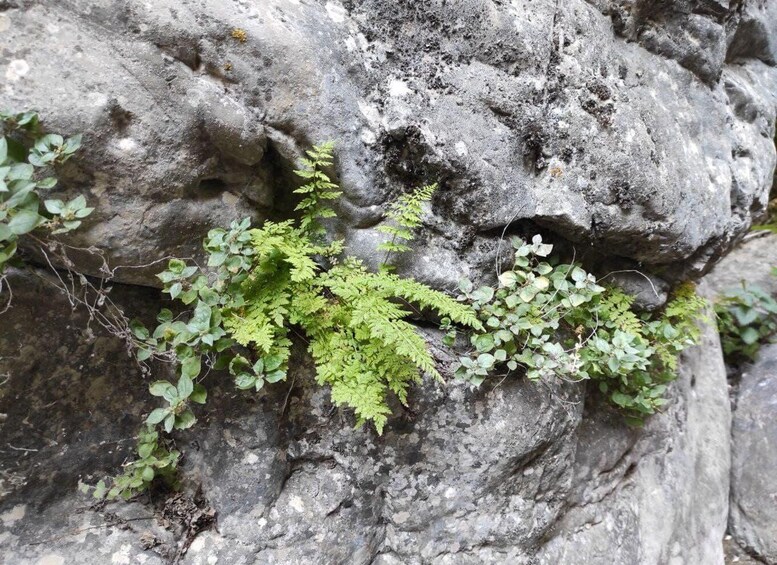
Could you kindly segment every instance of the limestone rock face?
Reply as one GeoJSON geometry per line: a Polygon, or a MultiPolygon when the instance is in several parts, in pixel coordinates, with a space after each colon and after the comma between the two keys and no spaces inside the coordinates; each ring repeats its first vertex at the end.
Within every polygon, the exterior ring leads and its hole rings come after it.
{"type": "MultiPolygon", "coordinates": [[[[101,249],[118,271],[112,298],[130,317],[153,318],[160,302],[154,278],[168,256],[198,257],[206,230],[249,215],[255,222],[292,216],[295,164],[306,147],[324,140],[337,141],[336,175],[345,193],[330,230],[370,263],[387,203],[409,188],[436,181],[440,185],[412,255],[400,269],[444,289],[462,277],[489,278],[505,235],[542,233],[601,274],[608,270],[649,309],[662,306],[671,281],[708,270],[763,212],[774,177],[777,100],[777,3],[767,0],[160,0],[0,0],[0,109],[37,109],[49,130],[85,136],[82,150],[60,170],[60,194],[85,193],[95,212],[67,242],[101,249]]],[[[667,410],[635,430],[582,384],[504,379],[473,392],[459,383],[425,383],[412,391],[409,411],[398,406],[382,437],[354,427],[351,414],[333,409],[327,391],[313,385],[312,367],[298,354],[289,380],[253,396],[235,392],[227,378],[214,373],[198,427],[175,438],[185,453],[183,494],[156,492],[133,503],[95,504],[75,489],[80,478],[91,483],[121,467],[144,415],[155,407],[144,377],[120,341],[108,336],[37,276],[15,273],[14,307],[0,318],[0,555],[10,564],[188,563],[523,564],[722,564],[722,540],[729,512],[730,418],[726,378],[717,335],[707,327],[703,343],[685,353],[667,410]]],[[[771,487],[753,474],[748,450],[735,446],[731,522],[737,536],[771,559],[769,511],[749,505],[771,487]]],[[[766,364],[745,381],[734,433],[741,446],[775,440],[767,425],[772,398],[758,394],[769,370],[766,364]]],[[[73,255],[78,269],[99,274],[90,256],[73,255]]],[[[766,451],[757,462],[774,467],[766,451]]],[[[439,349],[441,368],[451,360],[439,349]]]]}
{"type": "MultiPolygon", "coordinates": [[[[445,388],[430,380],[412,393],[409,412],[398,408],[381,438],[369,429],[354,430],[351,414],[333,409],[326,391],[313,384],[310,367],[298,362],[289,380],[257,394],[236,394],[226,375],[209,377],[210,398],[193,430],[175,436],[185,454],[185,495],[156,494],[135,503],[96,504],[76,490],[79,479],[90,483],[117,470],[130,452],[135,431],[156,402],[145,393],[147,383],[119,341],[88,325],[84,312],[70,313],[66,300],[43,281],[20,275],[13,277],[16,305],[3,318],[5,331],[0,334],[0,372],[7,380],[0,391],[1,437],[0,545],[6,563],[168,563],[185,552],[182,563],[350,563],[359,564],[604,563],[722,563],[722,539],[726,526],[729,464],[729,408],[721,356],[715,333],[707,330],[703,344],[684,355],[670,406],[640,429],[632,428],[582,386],[556,382],[534,384],[514,377],[473,392],[452,381],[445,388]]],[[[159,304],[154,292],[116,285],[111,298],[129,314],[148,316],[159,304]]],[[[164,367],[156,367],[154,378],[164,377],[164,367]]]]}
{"type": "Polygon", "coordinates": [[[768,293],[777,296],[777,278],[772,273],[772,269],[777,266],[777,234],[766,234],[762,233],[736,248],[719,262],[705,280],[712,293],[716,295],[721,295],[732,289],[741,288],[743,284],[756,286],[768,293]]]}
{"type": "MultiPolygon", "coordinates": [[[[171,255],[195,255],[206,229],[248,215],[257,219],[289,215],[290,171],[303,148],[328,138],[338,142],[338,176],[347,195],[341,204],[342,222],[334,228],[368,257],[374,246],[385,203],[400,191],[426,182],[441,182],[423,246],[410,270],[428,281],[446,284],[493,262],[493,249],[501,233],[540,227],[586,249],[638,263],[667,278],[703,269],[720,255],[764,207],[774,168],[776,7],[766,0],[685,0],[661,4],[650,0],[377,1],[67,0],[7,0],[0,4],[0,67],[5,77],[0,106],[39,109],[49,129],[85,135],[85,148],[64,172],[64,188],[86,190],[97,211],[72,242],[101,246],[115,265],[140,265],[171,255]],[[230,35],[236,27],[245,31],[244,43],[230,35]]],[[[121,281],[155,285],[153,267],[119,271],[121,281]]]]}
{"type": "MultiPolygon", "coordinates": [[[[777,563],[777,517],[775,495],[777,491],[777,481],[773,472],[777,459],[777,344],[762,346],[754,363],[734,370],[735,386],[733,391],[732,456],[729,530],[735,542],[749,553],[770,564],[777,563]]],[[[757,286],[772,295],[777,297],[777,278],[770,272],[777,264],[777,236],[771,234],[754,237],[725,257],[706,278],[717,295],[745,284],[757,286]]]]}
{"type": "Polygon", "coordinates": [[[770,345],[762,348],[757,361],[743,372],[738,394],[732,433],[732,471],[730,527],[735,539],[767,563],[777,564],[777,478],[772,471],[777,465],[777,345],[770,345]]]}

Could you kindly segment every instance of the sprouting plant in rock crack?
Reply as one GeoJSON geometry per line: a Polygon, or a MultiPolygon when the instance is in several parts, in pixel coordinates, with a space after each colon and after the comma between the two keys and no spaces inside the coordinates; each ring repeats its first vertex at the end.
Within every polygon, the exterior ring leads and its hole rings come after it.
{"type": "Polygon", "coordinates": [[[698,340],[699,332],[696,323],[703,315],[706,301],[695,294],[692,284],[680,285],[660,316],[632,312],[633,298],[619,289],[600,286],[594,277],[575,264],[562,264],[548,260],[553,248],[538,235],[530,242],[513,237],[515,260],[512,268],[499,274],[499,286],[475,288],[470,281],[462,281],[460,301],[473,306],[486,329],[470,335],[472,353],[461,357],[455,375],[478,386],[490,375],[522,370],[530,380],[560,378],[574,381],[597,380],[602,393],[613,403],[623,409],[631,422],[638,423],[645,416],[656,412],[665,402],[666,383],[674,379],[678,353],[698,340]]]}
{"type": "MultiPolygon", "coordinates": [[[[420,331],[407,320],[413,314],[406,306],[434,311],[448,330],[445,342],[451,344],[457,331],[469,331],[473,352],[462,357],[456,375],[477,385],[496,371],[524,371],[531,380],[557,378],[598,381],[600,390],[635,422],[661,408],[666,383],[674,377],[677,353],[699,338],[695,322],[705,306],[689,284],[679,287],[660,317],[632,312],[633,298],[616,289],[600,286],[594,277],[575,264],[561,264],[549,258],[553,248],[537,235],[530,243],[514,237],[515,260],[512,268],[499,275],[499,286],[476,288],[465,280],[457,301],[412,279],[400,278],[388,266],[392,254],[407,252],[435,186],[427,186],[405,196],[388,209],[386,224],[379,230],[389,238],[377,250],[386,254],[377,273],[346,253],[343,240],[328,241],[324,221],[336,215],[330,205],[341,193],[326,171],[332,164],[332,145],[324,144],[311,149],[297,174],[307,182],[295,192],[301,197],[298,221],[268,222],[252,229],[248,219],[209,232],[203,244],[209,258],[205,269],[174,259],[159,276],[166,293],[186,307],[179,315],[163,309],[153,332],[137,322],[132,326],[140,360],[163,358],[174,363],[176,379],[153,381],[149,391],[163,402],[145,418],[150,431],[186,430],[196,422],[196,406],[207,401],[205,382],[226,369],[238,389],[253,392],[288,378],[293,333],[302,336],[315,366],[317,383],[329,386],[333,403],[353,409],[358,426],[370,421],[381,434],[391,412],[387,400],[390,394],[406,405],[409,387],[425,374],[442,379],[420,331]]],[[[98,490],[104,495],[129,497],[147,487],[159,476],[170,478],[178,456],[155,437],[153,447],[138,451],[139,459],[126,465],[126,473],[98,490]]]]}
{"type": "Polygon", "coordinates": [[[400,196],[395,202],[391,204],[386,215],[390,221],[378,227],[378,231],[389,236],[389,240],[378,245],[377,249],[385,253],[381,266],[382,269],[390,271],[394,269],[389,263],[391,256],[398,253],[406,253],[412,251],[408,244],[414,239],[414,230],[420,226],[423,212],[423,206],[431,200],[437,188],[436,184],[425,186],[411,193],[400,196]]]}
{"type": "Polygon", "coordinates": [[[772,188],[767,207],[765,219],[761,223],[753,225],[751,229],[754,231],[766,231],[777,234],[777,183],[772,188]]]}
{"type": "Polygon", "coordinates": [[[153,426],[147,425],[139,432],[135,451],[137,458],[127,464],[123,473],[112,480],[112,484],[108,486],[104,480],[100,480],[93,486],[80,482],[79,489],[84,493],[91,493],[97,499],[107,498],[111,499],[119,497],[127,499],[147,489],[155,479],[163,479],[172,486],[177,486],[177,465],[181,454],[175,450],[170,450],[153,426]]]}
{"type": "MultiPolygon", "coordinates": [[[[381,434],[391,411],[386,400],[390,394],[406,405],[408,388],[424,374],[441,379],[423,336],[406,320],[413,312],[404,306],[431,310],[451,323],[481,331],[482,327],[473,308],[411,279],[404,279],[384,268],[372,273],[360,260],[345,254],[342,240],[327,242],[323,221],[336,215],[329,204],[341,194],[325,171],[332,163],[332,144],[322,144],[311,149],[297,174],[307,182],[295,191],[302,198],[297,208],[300,221],[268,222],[251,229],[249,219],[233,222],[228,229],[211,229],[203,243],[209,258],[206,271],[174,259],[160,276],[165,292],[190,309],[176,316],[169,310],[161,310],[158,325],[152,332],[139,323],[132,324],[142,360],[172,356],[178,371],[176,383],[161,380],[151,383],[150,392],[164,402],[145,418],[148,426],[160,426],[166,432],[187,429],[197,421],[193,407],[206,401],[205,379],[211,370],[227,369],[238,389],[254,391],[286,379],[291,351],[291,331],[304,336],[316,368],[316,382],[330,387],[333,403],[353,409],[358,425],[370,421],[381,434]]],[[[419,225],[424,203],[430,199],[435,187],[424,187],[402,198],[389,209],[390,228],[382,230],[393,238],[380,249],[389,253],[408,251],[413,229],[419,225]]],[[[130,496],[149,485],[161,467],[133,462],[127,468],[127,472],[99,491],[110,496],[130,496]]],[[[168,456],[154,455],[156,461],[171,462],[168,456]]]]}
{"type": "Polygon", "coordinates": [[[38,115],[34,112],[12,113],[0,112],[0,195],[0,273],[14,260],[20,238],[36,230],[46,231],[51,234],[60,234],[78,228],[93,209],[87,206],[84,196],[79,196],[67,202],[57,199],[42,199],[42,195],[57,184],[55,168],[70,159],[80,146],[82,137],[78,135],[66,139],[59,134],[41,134],[38,115]]]}
{"type": "MultiPolygon", "coordinates": [[[[722,348],[727,361],[731,364],[754,359],[761,345],[777,335],[777,300],[757,285],[743,284],[741,288],[736,288],[728,291],[716,302],[715,307],[722,348]]],[[[777,276],[777,268],[772,272],[777,276]]]]}

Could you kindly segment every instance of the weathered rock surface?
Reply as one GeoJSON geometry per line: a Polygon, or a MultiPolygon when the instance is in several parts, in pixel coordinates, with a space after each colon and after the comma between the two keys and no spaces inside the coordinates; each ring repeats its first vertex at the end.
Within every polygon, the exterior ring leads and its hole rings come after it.
{"type": "MultiPolygon", "coordinates": [[[[777,103],[777,4],[766,0],[493,0],[300,1],[284,0],[0,0],[0,107],[38,109],[50,130],[84,134],[84,149],[61,172],[63,192],[85,192],[96,211],[70,241],[103,249],[113,265],[144,265],[171,256],[194,256],[207,229],[247,215],[257,220],[291,215],[294,162],[309,144],[331,138],[338,143],[336,174],[345,192],[336,231],[369,261],[386,202],[412,185],[441,182],[415,256],[403,268],[440,286],[490,274],[502,235],[543,230],[600,270],[641,270],[653,278],[621,273],[646,308],[659,306],[669,280],[709,268],[763,210],[774,174],[777,103]],[[231,37],[235,28],[246,30],[246,42],[231,37]]],[[[393,564],[723,563],[722,540],[728,514],[730,413],[719,343],[709,329],[702,345],[685,353],[667,411],[633,430],[581,385],[506,380],[473,393],[459,384],[426,383],[413,392],[410,412],[398,408],[383,437],[353,427],[349,413],[333,410],[326,391],[313,386],[309,368],[300,356],[290,380],[256,396],[237,394],[215,374],[198,428],[176,437],[185,452],[186,497],[161,494],[129,504],[96,505],[75,491],[79,477],[91,482],[121,466],[144,414],[154,407],[141,374],[119,341],[106,336],[42,282],[15,274],[15,307],[0,320],[0,553],[9,564],[167,563],[181,556],[184,563],[354,563],[393,564]]],[[[751,392],[738,419],[733,472],[737,540],[768,556],[769,509],[748,505],[773,495],[744,446],[764,441],[769,398],[751,392]]],[[[116,286],[112,296],[132,316],[147,316],[159,308],[159,297],[151,290],[116,286]]],[[[157,265],[116,272],[121,282],[155,286],[157,265]]],[[[88,257],[77,257],[80,268],[96,269],[88,257]]],[[[754,274],[744,261],[730,272],[754,274]]],[[[774,466],[767,449],[757,461],[774,466]]]]}
{"type": "MultiPolygon", "coordinates": [[[[424,247],[412,268],[419,277],[446,285],[494,258],[490,255],[501,232],[539,226],[587,248],[640,263],[666,277],[701,269],[721,254],[763,208],[774,168],[776,7],[765,0],[685,0],[663,4],[647,0],[379,1],[195,0],[7,0],[0,4],[0,65],[5,77],[0,106],[39,108],[49,129],[85,134],[85,149],[64,173],[68,188],[88,191],[97,211],[73,241],[104,247],[114,264],[144,264],[164,256],[195,254],[207,228],[247,215],[258,219],[289,214],[288,188],[294,160],[308,144],[326,139],[338,141],[338,175],[345,190],[340,231],[367,256],[374,246],[384,203],[399,191],[423,182],[441,181],[424,247]],[[244,44],[229,35],[235,27],[246,30],[244,44]]],[[[119,272],[123,281],[154,285],[155,268],[119,272]]]]}
{"type": "MultiPolygon", "coordinates": [[[[728,368],[732,378],[731,397],[734,408],[732,430],[732,457],[729,532],[732,539],[727,542],[731,552],[738,558],[736,562],[748,563],[755,562],[739,554],[746,552],[758,558],[758,562],[777,563],[777,481],[772,470],[777,462],[777,345],[762,346],[755,364],[728,368]]],[[[744,284],[756,286],[777,297],[777,278],[771,271],[777,264],[777,235],[750,234],[747,240],[719,262],[705,280],[712,293],[719,296],[744,284]]]]}
{"type": "Polygon", "coordinates": [[[617,422],[604,422],[598,406],[596,413],[586,415],[579,430],[575,477],[570,509],[560,521],[559,535],[554,536],[541,553],[546,563],[722,563],[722,521],[728,510],[729,437],[730,411],[723,363],[717,333],[708,327],[700,346],[688,352],[684,357],[677,386],[678,402],[666,413],[649,421],[645,432],[633,443],[625,442],[628,432],[617,422]]]}
{"type": "Polygon", "coordinates": [[[735,539],[770,565],[777,563],[777,476],[773,471],[777,466],[777,345],[768,345],[760,350],[757,361],[742,373],[732,431],[732,462],[730,528],[735,539]]]}
{"type": "MultiPolygon", "coordinates": [[[[0,391],[2,494],[0,501],[0,547],[7,564],[66,563],[166,563],[191,541],[184,563],[353,563],[360,564],[575,563],[721,563],[728,497],[729,413],[724,370],[715,335],[708,332],[702,345],[686,353],[670,407],[641,429],[631,428],[581,386],[562,383],[535,384],[513,378],[474,393],[452,382],[446,388],[429,381],[411,395],[412,412],[398,410],[381,438],[368,429],[354,430],[351,414],[331,409],[327,392],[313,385],[306,363],[298,362],[291,380],[256,395],[239,395],[212,375],[210,398],[195,429],[176,438],[187,455],[184,471],[190,494],[199,488],[205,501],[194,514],[211,506],[217,513],[213,530],[189,526],[190,514],[175,511],[177,502],[159,495],[153,501],[95,506],[75,489],[79,478],[92,481],[119,468],[143,415],[155,406],[121,341],[85,331],[86,316],[70,313],[64,298],[32,279],[16,277],[16,306],[4,316],[0,344],[0,372],[8,379],[0,391]]],[[[130,315],[145,315],[159,306],[154,295],[116,286],[111,296],[130,315]]]]}
{"type": "Polygon", "coordinates": [[[736,248],[719,262],[705,279],[712,293],[719,296],[732,289],[739,288],[744,284],[757,286],[769,293],[777,296],[777,277],[772,273],[772,269],[777,267],[777,234],[764,234],[750,239],[736,248]]]}

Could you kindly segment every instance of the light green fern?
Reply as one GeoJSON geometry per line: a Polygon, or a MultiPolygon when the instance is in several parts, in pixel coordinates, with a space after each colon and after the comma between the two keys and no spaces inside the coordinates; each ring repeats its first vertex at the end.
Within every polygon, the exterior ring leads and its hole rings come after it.
{"type": "MultiPolygon", "coordinates": [[[[219,287],[233,289],[222,300],[223,327],[228,338],[243,349],[228,364],[239,388],[261,388],[264,382],[284,378],[289,360],[292,330],[307,339],[316,367],[318,383],[330,385],[333,403],[353,408],[359,422],[371,421],[381,433],[389,415],[388,396],[393,393],[402,404],[407,402],[408,387],[424,374],[441,379],[423,336],[406,318],[426,309],[459,325],[483,328],[473,309],[414,280],[401,278],[385,269],[372,273],[357,259],[341,255],[343,242],[324,243],[321,221],[334,215],[329,205],[341,192],[323,171],[332,164],[332,144],[325,144],[310,150],[298,175],[310,181],[295,191],[303,197],[296,210],[303,212],[299,222],[266,222],[260,227],[232,235],[220,234],[206,248],[213,253],[224,254],[224,241],[247,239],[249,245],[234,247],[240,261],[234,260],[232,247],[218,260],[219,264],[234,265],[235,274],[225,276],[230,282],[219,287]]],[[[434,184],[402,197],[389,210],[388,216],[395,225],[383,227],[393,240],[379,248],[390,253],[404,251],[420,221],[423,205],[433,196],[434,184]]]]}
{"type": "Polygon", "coordinates": [[[598,297],[598,308],[596,309],[601,319],[605,326],[613,330],[620,330],[624,332],[639,335],[642,333],[642,321],[632,310],[635,297],[626,293],[618,287],[613,286],[607,288],[607,291],[598,297]]]}
{"type": "MultiPolygon", "coordinates": [[[[209,373],[205,368],[229,369],[238,390],[256,390],[286,378],[291,354],[292,333],[306,342],[316,368],[316,382],[330,387],[333,404],[353,408],[358,425],[370,421],[381,434],[391,413],[390,395],[406,405],[409,387],[425,374],[441,379],[424,337],[407,319],[427,309],[451,323],[482,329],[476,313],[468,306],[422,284],[390,273],[387,268],[372,273],[358,260],[343,253],[346,244],[339,240],[327,242],[323,221],[336,215],[330,204],[342,193],[325,171],[333,164],[333,144],[327,143],[310,149],[296,174],[308,181],[295,191],[302,198],[296,209],[300,214],[299,221],[269,222],[251,230],[249,219],[211,230],[203,243],[209,259],[207,272],[176,259],[159,276],[168,294],[191,308],[177,316],[165,309],[158,315],[159,326],[152,332],[136,321],[132,330],[139,343],[139,360],[155,357],[175,362],[179,373],[177,384],[158,380],[149,387],[152,395],[163,398],[167,405],[153,410],[145,420],[152,430],[161,424],[166,432],[187,429],[197,421],[192,405],[206,402],[207,392],[202,383],[209,373]]],[[[413,229],[418,228],[424,203],[432,197],[433,185],[405,195],[387,213],[394,225],[381,230],[392,236],[392,243],[381,246],[386,253],[408,251],[413,229]]],[[[144,462],[141,478],[115,478],[114,485],[124,494],[148,487],[155,475],[144,462]]],[[[100,495],[110,492],[103,482],[100,495]]]]}
{"type": "Polygon", "coordinates": [[[377,231],[389,235],[391,239],[378,245],[377,249],[386,253],[381,267],[385,270],[392,270],[388,263],[392,254],[412,251],[408,244],[414,239],[414,230],[420,226],[424,205],[430,201],[437,188],[436,183],[419,188],[408,194],[404,194],[391,204],[386,214],[389,222],[378,227],[377,231]]]}
{"type": "Polygon", "coordinates": [[[337,199],[342,194],[337,184],[333,183],[324,170],[332,166],[333,160],[334,143],[329,142],[317,145],[313,149],[306,151],[307,157],[301,160],[302,168],[294,172],[308,182],[294,192],[303,196],[301,202],[297,205],[296,210],[301,212],[300,228],[318,239],[324,237],[325,231],[319,220],[333,217],[337,215],[328,203],[337,199]]]}

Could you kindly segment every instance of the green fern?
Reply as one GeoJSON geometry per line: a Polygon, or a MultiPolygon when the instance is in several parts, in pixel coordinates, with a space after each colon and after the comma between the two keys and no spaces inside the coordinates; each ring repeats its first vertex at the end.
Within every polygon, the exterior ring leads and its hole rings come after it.
{"type": "Polygon", "coordinates": [[[658,320],[646,323],[645,327],[653,345],[658,362],[654,367],[657,373],[666,376],[668,380],[673,379],[677,368],[678,354],[687,347],[698,343],[701,336],[700,322],[709,322],[709,315],[705,313],[709,305],[708,301],[697,294],[695,284],[686,281],[675,289],[661,316],[658,320]]]}
{"type": "Polygon", "coordinates": [[[700,329],[699,322],[709,321],[709,314],[704,313],[709,306],[708,300],[697,294],[695,285],[691,282],[686,282],[679,285],[675,290],[665,309],[663,317],[674,325],[680,334],[687,336],[690,341],[697,342],[700,337],[700,329]]]}
{"type": "Polygon", "coordinates": [[[344,405],[353,408],[357,418],[357,427],[367,421],[372,421],[378,433],[382,433],[391,411],[386,401],[387,392],[391,390],[405,404],[408,384],[419,379],[418,371],[409,362],[402,363],[380,342],[369,339],[350,328],[333,327],[318,333],[311,339],[309,350],[316,364],[316,377],[319,384],[331,386],[331,400],[337,405],[344,405]]]}
{"type": "Polygon", "coordinates": [[[406,279],[390,273],[381,273],[366,278],[361,281],[368,289],[401,298],[411,303],[419,305],[423,308],[428,308],[448,318],[453,322],[479,330],[483,329],[482,324],[478,318],[477,313],[468,305],[452,299],[448,296],[412,279],[406,279]]]}
{"type": "MultiPolygon", "coordinates": [[[[151,429],[162,424],[166,432],[187,429],[197,421],[191,405],[204,403],[208,394],[201,381],[209,374],[203,368],[228,369],[240,390],[260,389],[266,384],[286,379],[291,352],[291,332],[305,340],[316,367],[316,382],[330,387],[333,403],[353,409],[358,425],[370,421],[381,434],[391,413],[389,398],[393,394],[400,403],[407,404],[409,387],[425,374],[441,379],[422,333],[406,320],[419,311],[430,310],[450,323],[482,329],[476,313],[465,305],[416,281],[403,279],[383,269],[373,274],[361,261],[343,254],[344,243],[338,240],[327,243],[321,221],[336,215],[329,204],[342,193],[324,171],[333,164],[332,143],[317,146],[308,152],[297,175],[309,181],[294,192],[303,197],[296,209],[301,213],[299,221],[265,222],[261,227],[250,229],[250,219],[232,222],[229,229],[213,228],[204,241],[209,270],[205,272],[180,260],[171,260],[166,271],[159,275],[168,294],[192,309],[176,317],[167,309],[158,314],[159,325],[152,333],[139,323],[132,324],[143,360],[154,357],[175,361],[180,376],[176,385],[166,381],[152,382],[150,393],[163,399],[168,405],[151,411],[146,420],[151,429]]],[[[387,229],[395,246],[380,248],[388,252],[406,251],[414,229],[419,226],[423,204],[431,198],[435,186],[428,186],[402,198],[387,214],[397,227],[387,229]]],[[[149,481],[136,483],[138,488],[146,488],[155,475],[146,470],[149,481]]]]}
{"type": "MultiPolygon", "coordinates": [[[[421,310],[429,310],[458,324],[479,329],[483,327],[471,308],[416,281],[401,278],[383,269],[376,273],[368,271],[362,262],[352,257],[336,257],[343,247],[342,241],[323,245],[324,230],[318,221],[334,214],[326,204],[340,194],[338,187],[321,171],[332,164],[332,144],[325,144],[310,151],[298,174],[311,182],[295,191],[304,197],[298,208],[303,214],[297,226],[292,222],[266,222],[262,227],[248,230],[250,249],[239,248],[241,256],[250,258],[246,275],[241,276],[235,300],[227,300],[223,309],[223,326],[231,340],[251,353],[247,358],[244,350],[230,365],[239,388],[260,388],[266,377],[268,359],[272,360],[271,368],[285,375],[291,344],[289,335],[292,330],[307,337],[310,352],[315,362],[318,382],[330,386],[333,403],[353,408],[359,422],[371,421],[381,433],[389,415],[388,396],[393,393],[402,404],[406,403],[409,386],[424,374],[441,379],[424,338],[406,319],[421,310]],[[328,257],[331,264],[328,269],[321,263],[322,257],[328,257]]],[[[394,242],[412,240],[412,229],[419,226],[423,205],[435,192],[433,184],[404,196],[390,208],[388,216],[398,227],[386,227],[394,242]]],[[[400,248],[384,246],[381,250],[395,252],[400,248]]]]}
{"type": "Polygon", "coordinates": [[[314,239],[321,239],[325,234],[325,230],[319,220],[335,217],[336,213],[329,205],[329,201],[336,200],[342,194],[337,184],[333,183],[324,170],[332,166],[333,158],[334,143],[328,142],[316,145],[313,149],[306,151],[308,157],[301,160],[302,167],[294,173],[308,182],[294,192],[304,197],[294,210],[301,211],[300,228],[314,239]]]}
{"type": "Polygon", "coordinates": [[[599,295],[598,299],[597,312],[602,323],[608,328],[612,330],[620,330],[627,333],[641,335],[643,322],[632,310],[635,297],[626,293],[618,287],[608,287],[606,292],[599,295]]]}
{"type": "Polygon", "coordinates": [[[413,231],[421,225],[424,204],[430,201],[437,188],[437,184],[431,184],[418,189],[409,194],[403,195],[391,204],[386,216],[391,222],[380,226],[376,230],[391,237],[391,239],[378,245],[377,250],[386,252],[381,267],[385,270],[392,269],[388,264],[391,254],[412,251],[407,244],[414,239],[413,231]]]}

